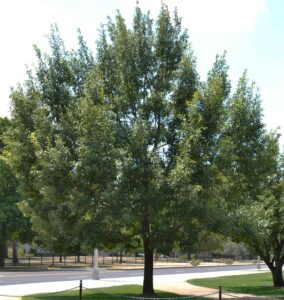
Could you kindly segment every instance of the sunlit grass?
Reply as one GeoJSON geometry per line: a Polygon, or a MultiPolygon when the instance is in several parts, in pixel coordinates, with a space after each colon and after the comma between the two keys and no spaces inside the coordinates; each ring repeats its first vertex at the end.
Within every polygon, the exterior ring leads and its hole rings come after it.
{"type": "Polygon", "coordinates": [[[284,299],[284,288],[275,288],[273,285],[271,273],[261,273],[259,274],[240,275],[232,276],[228,276],[212,278],[194,279],[187,281],[190,283],[196,285],[205,287],[218,289],[219,286],[222,286],[222,290],[247,294],[251,294],[259,296],[265,296],[271,298],[277,298],[284,299]]]}

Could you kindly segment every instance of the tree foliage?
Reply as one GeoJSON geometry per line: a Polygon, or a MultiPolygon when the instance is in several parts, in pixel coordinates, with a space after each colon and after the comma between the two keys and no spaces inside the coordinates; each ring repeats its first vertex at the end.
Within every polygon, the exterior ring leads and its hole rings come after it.
{"type": "Polygon", "coordinates": [[[283,230],[282,222],[283,200],[283,172],[282,157],[279,152],[278,135],[275,133],[267,133],[265,126],[262,120],[262,112],[260,104],[260,97],[254,83],[250,84],[249,83],[245,72],[240,79],[235,93],[229,103],[228,110],[228,122],[225,132],[225,139],[228,146],[227,150],[230,154],[227,166],[228,172],[226,176],[230,191],[227,198],[227,205],[229,220],[227,234],[230,234],[236,241],[240,241],[246,243],[253,253],[259,254],[271,270],[275,286],[283,286],[282,267],[284,262],[283,257],[283,248],[284,242],[282,234],[283,230]]]}
{"type": "Polygon", "coordinates": [[[5,248],[7,245],[8,240],[23,240],[28,241],[31,237],[29,220],[24,217],[18,206],[20,198],[17,192],[18,182],[14,173],[10,167],[7,160],[9,153],[7,153],[6,146],[7,142],[6,137],[8,131],[11,125],[10,121],[6,118],[0,118],[0,230],[0,267],[4,267],[5,263],[5,248]]]}
{"type": "MultiPolygon", "coordinates": [[[[171,15],[166,5],[162,4],[159,15],[155,21],[137,7],[134,14],[132,27],[128,27],[119,11],[114,21],[110,19],[101,27],[95,57],[87,47],[80,32],[78,32],[79,49],[70,51],[66,49],[56,26],[52,27],[49,37],[50,53],[43,53],[38,47],[34,46],[38,62],[34,72],[29,71],[26,83],[14,89],[11,94],[12,106],[12,127],[9,131],[9,164],[17,175],[21,197],[21,210],[32,219],[33,226],[46,246],[57,252],[80,251],[81,247],[103,247],[126,244],[142,240],[145,254],[144,285],[143,290],[145,294],[153,294],[153,251],[167,252],[177,245],[190,253],[190,243],[196,242],[200,229],[229,235],[248,243],[242,233],[245,227],[243,213],[249,213],[252,206],[266,208],[264,204],[269,198],[280,210],[282,193],[276,193],[282,185],[281,173],[275,137],[266,133],[262,119],[259,96],[244,74],[240,79],[235,92],[232,96],[225,54],[217,56],[214,64],[205,81],[201,81],[196,70],[196,61],[186,32],[176,11],[171,15]]],[[[281,213],[275,210],[271,215],[271,220],[281,213]]],[[[253,229],[253,223],[247,223],[253,229]]]]}

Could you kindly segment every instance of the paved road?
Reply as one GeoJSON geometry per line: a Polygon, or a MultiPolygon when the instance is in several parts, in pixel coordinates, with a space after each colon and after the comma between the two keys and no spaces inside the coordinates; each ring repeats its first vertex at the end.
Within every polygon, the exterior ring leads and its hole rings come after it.
{"type": "MultiPolygon", "coordinates": [[[[91,269],[70,269],[68,270],[32,271],[10,272],[0,272],[0,285],[9,285],[20,284],[33,283],[46,282],[63,281],[82,280],[91,279],[91,269]]],[[[154,270],[154,275],[163,275],[186,274],[209,272],[224,271],[248,270],[252,270],[257,267],[254,265],[248,265],[244,266],[224,266],[185,268],[162,268],[154,270]]],[[[107,278],[111,278],[134,277],[143,275],[143,270],[102,270],[100,275],[102,279],[107,278]]],[[[266,267],[262,266],[262,270],[266,267]]]]}

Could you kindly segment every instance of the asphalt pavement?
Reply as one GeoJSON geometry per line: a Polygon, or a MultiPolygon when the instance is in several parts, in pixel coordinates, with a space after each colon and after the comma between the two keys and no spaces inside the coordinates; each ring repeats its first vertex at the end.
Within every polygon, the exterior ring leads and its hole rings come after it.
{"type": "MultiPolygon", "coordinates": [[[[63,270],[16,272],[0,272],[0,300],[11,299],[11,295],[15,300],[25,295],[38,293],[55,292],[63,291],[69,289],[78,288],[80,280],[83,280],[83,286],[86,288],[94,288],[114,286],[130,284],[137,284],[142,285],[143,281],[143,270],[101,270],[100,275],[100,280],[91,280],[91,269],[74,269],[70,270],[63,270]],[[15,296],[20,296],[16,299],[15,296]]],[[[189,279],[198,278],[212,277],[259,273],[266,270],[262,267],[261,271],[257,270],[255,265],[247,265],[245,266],[235,265],[229,266],[196,267],[184,268],[171,268],[155,269],[154,274],[154,285],[156,289],[165,290],[182,294],[187,294],[203,295],[209,292],[217,292],[205,288],[197,289],[184,282],[189,279]]]]}
{"type": "MultiPolygon", "coordinates": [[[[52,282],[82,280],[86,280],[91,278],[92,268],[87,268],[85,269],[70,269],[66,270],[62,269],[61,270],[29,271],[7,272],[0,272],[0,287],[4,285],[27,284],[32,283],[52,282]]],[[[182,267],[156,268],[154,270],[154,275],[164,276],[165,275],[192,274],[228,271],[253,270],[257,267],[254,265],[234,265],[218,266],[185,267],[181,268],[182,267]]],[[[108,270],[101,269],[100,276],[101,279],[133,277],[143,276],[143,270],[141,269],[108,270]]],[[[263,265],[261,269],[266,269],[263,265]]]]}

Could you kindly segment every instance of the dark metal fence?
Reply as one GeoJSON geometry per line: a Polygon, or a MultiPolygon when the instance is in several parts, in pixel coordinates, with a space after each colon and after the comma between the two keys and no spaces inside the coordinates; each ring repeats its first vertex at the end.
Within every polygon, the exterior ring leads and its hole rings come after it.
{"type": "MultiPolygon", "coordinates": [[[[57,267],[68,266],[92,266],[93,262],[93,256],[89,255],[82,255],[78,256],[72,255],[66,256],[50,255],[52,256],[42,255],[36,256],[26,256],[18,258],[18,266],[53,266],[57,267]]],[[[123,264],[136,265],[140,265],[144,264],[144,256],[112,256],[100,254],[99,259],[99,265],[102,266],[118,265],[123,264]]],[[[176,257],[160,257],[155,259],[155,264],[173,264],[190,263],[186,258],[176,257]]],[[[202,262],[228,263],[228,258],[216,258],[214,259],[200,259],[197,261],[202,262]]],[[[11,258],[10,259],[6,259],[5,264],[7,266],[12,266],[13,262],[11,258]]],[[[229,263],[233,263],[232,259],[229,263]]]]}

